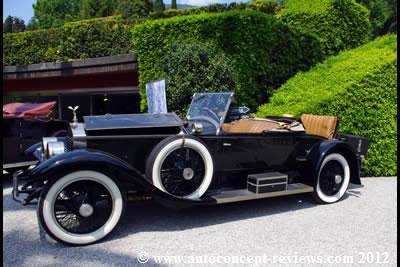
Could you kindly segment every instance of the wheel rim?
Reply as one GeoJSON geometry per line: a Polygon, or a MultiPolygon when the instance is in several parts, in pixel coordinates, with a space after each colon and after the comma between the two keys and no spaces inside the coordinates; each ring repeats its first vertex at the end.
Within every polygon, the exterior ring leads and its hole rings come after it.
{"type": "Polygon", "coordinates": [[[54,205],[54,215],[57,222],[63,229],[71,233],[78,234],[85,234],[93,232],[102,227],[107,221],[111,215],[113,199],[110,193],[105,186],[97,182],[89,180],[80,180],[66,186],[57,196],[54,205]]]}
{"type": "Polygon", "coordinates": [[[189,195],[196,191],[202,183],[205,173],[205,166],[202,156],[196,151],[187,147],[185,148],[177,149],[168,154],[161,165],[160,172],[161,183],[167,192],[177,196],[184,196],[189,195]]]}
{"type": "MultiPolygon", "coordinates": [[[[116,183],[109,177],[99,172],[86,170],[84,171],[77,171],[66,175],[55,182],[49,189],[43,200],[40,211],[41,212],[42,222],[44,224],[46,231],[50,233],[59,240],[67,243],[84,245],[95,242],[101,239],[111,232],[117,224],[122,214],[124,204],[122,195],[120,190],[116,183]],[[62,192],[66,189],[73,192],[72,188],[83,184],[76,184],[69,189],[69,185],[72,185],[77,182],[86,182],[91,181],[100,185],[99,191],[104,190],[108,191],[112,204],[111,211],[108,216],[107,221],[98,228],[99,224],[86,229],[82,228],[76,229],[71,225],[60,223],[56,217],[57,211],[69,209],[61,206],[69,205],[64,203],[60,204],[60,199],[71,197],[63,194],[62,192]],[[57,206],[55,205],[58,200],[57,206]],[[88,232],[93,229],[93,231],[88,232]]],[[[92,206],[94,215],[95,209],[99,210],[99,206],[96,207],[92,206]]],[[[106,193],[102,198],[109,199],[106,193]]],[[[80,212],[75,210],[75,213],[80,212]]],[[[94,184],[88,184],[91,186],[94,184]]]]}
{"type": "MultiPolygon", "coordinates": [[[[175,196],[187,199],[197,199],[201,197],[208,189],[211,183],[213,176],[213,161],[211,155],[208,150],[203,144],[196,140],[191,138],[187,138],[183,139],[177,139],[170,142],[163,146],[161,150],[157,152],[157,156],[155,157],[154,162],[151,168],[151,174],[153,185],[162,191],[175,196]],[[188,148],[195,152],[202,158],[196,161],[201,162],[204,166],[204,174],[201,183],[196,190],[192,193],[185,195],[181,195],[179,196],[167,191],[163,184],[161,177],[162,166],[169,155],[177,150],[186,149],[188,148]]],[[[183,168],[183,171],[193,172],[193,176],[195,175],[195,171],[191,168],[183,168]]],[[[190,152],[189,159],[190,155],[194,155],[195,153],[190,152]]],[[[196,169],[197,171],[197,168],[202,169],[198,165],[196,169]]],[[[184,176],[181,172],[179,175],[184,176]]],[[[191,163],[195,161],[190,160],[191,163]]],[[[194,179],[187,179],[192,181],[194,179]]]]}
{"type": "Polygon", "coordinates": [[[345,193],[349,184],[350,180],[350,167],[345,157],[338,153],[334,153],[325,157],[321,165],[318,175],[316,190],[317,195],[323,202],[328,203],[332,203],[340,200],[345,193]]]}
{"type": "Polygon", "coordinates": [[[330,160],[332,161],[327,162],[322,169],[320,175],[320,185],[321,191],[325,194],[329,196],[332,196],[338,193],[343,184],[344,180],[344,176],[345,172],[343,167],[341,163],[335,160],[330,160]]]}

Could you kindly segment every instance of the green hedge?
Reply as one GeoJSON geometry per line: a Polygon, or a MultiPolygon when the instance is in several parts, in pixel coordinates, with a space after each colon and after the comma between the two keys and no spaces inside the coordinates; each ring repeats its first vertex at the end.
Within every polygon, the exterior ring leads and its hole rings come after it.
{"type": "MultiPolygon", "coordinates": [[[[222,53],[216,50],[213,46],[204,44],[196,44],[184,43],[178,44],[172,43],[167,49],[162,66],[162,70],[166,75],[166,82],[168,86],[168,94],[167,101],[168,111],[173,112],[185,116],[190,102],[194,93],[200,91],[217,92],[228,91],[234,88],[234,77],[229,59],[222,53]]],[[[141,98],[146,100],[146,97],[141,98]]]]}
{"type": "Polygon", "coordinates": [[[144,22],[134,27],[133,32],[134,46],[137,50],[140,69],[140,81],[142,92],[146,83],[152,80],[156,80],[166,76],[161,67],[164,57],[171,42],[184,43],[210,43],[226,55],[232,63],[236,84],[236,95],[240,102],[251,107],[256,107],[257,103],[263,103],[273,88],[276,88],[299,70],[305,70],[321,59],[321,52],[318,41],[309,35],[292,30],[272,16],[260,12],[245,10],[212,14],[205,14],[177,17],[144,22]]]}
{"type": "Polygon", "coordinates": [[[285,23],[299,30],[314,34],[318,37],[326,54],[331,55],[336,54],[340,51],[345,49],[354,48],[368,41],[370,30],[369,13],[367,9],[353,0],[288,0],[284,0],[285,7],[277,16],[285,23]]]}
{"type": "Polygon", "coordinates": [[[131,32],[131,23],[124,21],[119,17],[103,18],[67,23],[62,27],[44,30],[30,31],[20,33],[8,34],[3,34],[3,65],[29,64],[36,63],[58,61],[66,61],[76,59],[106,56],[127,53],[133,50],[131,32]]]}
{"type": "Polygon", "coordinates": [[[284,84],[271,98],[269,103],[260,107],[256,116],[263,117],[269,115],[280,115],[286,113],[298,116],[302,113],[333,115],[339,116],[339,132],[365,136],[369,138],[369,146],[368,157],[366,161],[366,174],[375,176],[382,175],[394,175],[398,172],[396,168],[397,124],[397,98],[396,94],[397,80],[397,43],[395,35],[389,35],[378,39],[358,48],[344,52],[336,56],[328,58],[325,62],[316,66],[306,73],[299,73],[284,84]]]}
{"type": "Polygon", "coordinates": [[[173,9],[169,9],[160,14],[152,13],[148,18],[127,19],[123,19],[119,16],[84,20],[73,22],[67,22],[63,26],[56,28],[44,29],[11,34],[3,34],[3,65],[27,64],[58,61],[66,61],[85,58],[106,56],[127,53],[133,51],[131,32],[132,25],[137,24],[143,21],[153,19],[160,17],[166,18],[174,16],[180,16],[192,14],[222,12],[238,9],[253,9],[272,14],[276,13],[281,7],[275,2],[268,0],[255,0],[257,1],[246,3],[216,4],[195,8],[181,9],[177,10],[173,9]]]}

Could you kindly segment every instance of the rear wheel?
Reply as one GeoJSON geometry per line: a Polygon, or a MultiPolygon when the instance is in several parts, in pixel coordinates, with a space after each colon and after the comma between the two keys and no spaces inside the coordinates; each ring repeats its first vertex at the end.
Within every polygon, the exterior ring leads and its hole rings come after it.
{"type": "Polygon", "coordinates": [[[124,208],[124,202],[121,191],[113,179],[101,172],[87,170],[72,172],[50,183],[43,192],[40,199],[38,207],[38,212],[40,223],[48,234],[58,241],[74,245],[86,245],[97,241],[103,238],[111,232],[117,224],[120,218],[124,208]]]}
{"type": "Polygon", "coordinates": [[[344,195],[349,185],[350,181],[350,167],[346,158],[342,155],[338,153],[333,153],[326,156],[323,160],[320,167],[318,174],[317,181],[315,187],[314,196],[316,200],[320,203],[324,204],[333,203],[339,201],[344,195]]]}

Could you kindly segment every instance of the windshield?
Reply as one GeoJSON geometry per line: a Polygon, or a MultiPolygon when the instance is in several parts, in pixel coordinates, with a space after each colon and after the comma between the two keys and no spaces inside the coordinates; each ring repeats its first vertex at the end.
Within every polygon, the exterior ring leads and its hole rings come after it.
{"type": "Polygon", "coordinates": [[[230,101],[233,94],[230,92],[225,93],[195,93],[193,97],[187,117],[188,120],[194,120],[198,117],[206,116],[214,121],[219,125],[222,123],[225,118],[227,112],[229,108],[230,101]]]}

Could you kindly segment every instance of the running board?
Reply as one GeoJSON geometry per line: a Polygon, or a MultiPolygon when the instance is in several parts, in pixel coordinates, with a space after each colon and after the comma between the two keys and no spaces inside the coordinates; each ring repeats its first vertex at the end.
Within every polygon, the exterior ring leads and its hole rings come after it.
{"type": "Polygon", "coordinates": [[[287,190],[279,191],[264,193],[255,193],[251,192],[246,189],[234,190],[224,191],[216,195],[210,197],[215,200],[216,200],[217,204],[221,204],[226,203],[243,201],[257,199],[267,198],[280,196],[297,194],[310,192],[314,191],[313,187],[300,183],[287,184],[287,190]]]}

